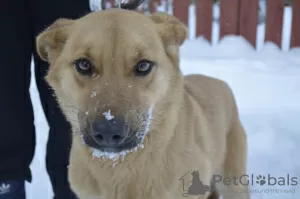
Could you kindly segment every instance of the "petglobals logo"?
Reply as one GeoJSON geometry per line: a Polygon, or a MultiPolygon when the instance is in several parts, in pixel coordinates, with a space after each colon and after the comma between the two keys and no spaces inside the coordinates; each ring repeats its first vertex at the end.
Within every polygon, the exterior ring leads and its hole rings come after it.
{"type": "Polygon", "coordinates": [[[272,176],[271,174],[263,175],[256,175],[252,174],[250,175],[246,175],[231,177],[233,178],[224,177],[220,175],[214,175],[213,178],[213,183],[215,184],[222,183],[226,186],[235,185],[241,185],[248,186],[248,185],[252,186],[256,184],[256,185],[265,186],[273,186],[277,185],[282,186],[295,186],[299,185],[298,178],[289,174],[288,174],[284,176],[272,176]]]}
{"type": "Polygon", "coordinates": [[[252,185],[255,183],[262,186],[264,185],[271,186],[277,185],[282,186],[297,186],[298,184],[298,178],[296,177],[294,177],[289,174],[288,174],[285,176],[273,176],[270,174],[266,175],[268,176],[260,175],[256,175],[258,176],[251,175],[251,179],[252,185]],[[256,179],[254,178],[256,177],[256,179]]]}
{"type": "Polygon", "coordinates": [[[271,174],[261,175],[262,174],[257,175],[253,174],[249,175],[245,174],[246,175],[226,177],[218,174],[213,175],[212,179],[209,184],[204,184],[201,179],[201,173],[196,170],[190,170],[185,174],[178,179],[182,182],[182,188],[183,192],[181,196],[186,197],[198,195],[205,195],[211,190],[217,189],[220,193],[230,192],[231,193],[245,193],[250,191],[251,194],[291,194],[295,193],[297,189],[296,186],[299,184],[298,177],[287,174],[280,176],[276,176],[271,174]]]}

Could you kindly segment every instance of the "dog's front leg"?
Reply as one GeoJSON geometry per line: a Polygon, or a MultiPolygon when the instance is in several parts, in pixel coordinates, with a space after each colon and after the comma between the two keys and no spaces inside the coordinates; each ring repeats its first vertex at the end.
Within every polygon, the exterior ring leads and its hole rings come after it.
{"type": "Polygon", "coordinates": [[[224,193],[222,194],[224,199],[250,199],[250,195],[248,186],[246,178],[242,176],[246,175],[247,153],[247,139],[245,131],[241,124],[239,118],[236,118],[236,120],[232,130],[228,135],[227,140],[227,151],[226,158],[224,166],[224,177],[231,179],[235,177],[239,178],[242,182],[237,185],[232,184],[224,187],[224,193]]]}

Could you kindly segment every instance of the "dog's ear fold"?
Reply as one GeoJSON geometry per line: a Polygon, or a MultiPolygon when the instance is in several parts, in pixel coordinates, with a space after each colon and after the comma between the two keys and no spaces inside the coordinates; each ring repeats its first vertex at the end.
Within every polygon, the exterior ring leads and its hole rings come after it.
{"type": "Polygon", "coordinates": [[[187,26],[185,25],[181,22],[175,17],[166,13],[161,12],[157,12],[152,15],[150,15],[150,17],[157,25],[157,29],[165,45],[177,46],[178,47],[182,45],[186,39],[187,38],[188,30],[187,26]]]}
{"type": "Polygon", "coordinates": [[[45,61],[49,61],[57,56],[58,54],[61,50],[67,39],[71,25],[74,23],[74,20],[66,19],[58,19],[51,25],[45,30],[38,35],[36,39],[36,46],[38,55],[45,61]]]}

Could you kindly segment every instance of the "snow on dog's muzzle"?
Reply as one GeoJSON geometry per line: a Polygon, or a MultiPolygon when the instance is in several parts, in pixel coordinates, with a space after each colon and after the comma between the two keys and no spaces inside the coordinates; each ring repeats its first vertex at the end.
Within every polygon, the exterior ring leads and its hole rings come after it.
{"type": "Polygon", "coordinates": [[[135,111],[129,117],[125,117],[114,115],[113,114],[110,109],[100,115],[98,114],[94,117],[85,116],[85,118],[81,118],[81,120],[85,120],[86,124],[82,126],[81,130],[83,138],[84,143],[88,146],[101,152],[112,153],[118,153],[135,149],[143,144],[143,141],[150,128],[151,121],[152,117],[152,112],[153,106],[141,112],[135,111]]]}

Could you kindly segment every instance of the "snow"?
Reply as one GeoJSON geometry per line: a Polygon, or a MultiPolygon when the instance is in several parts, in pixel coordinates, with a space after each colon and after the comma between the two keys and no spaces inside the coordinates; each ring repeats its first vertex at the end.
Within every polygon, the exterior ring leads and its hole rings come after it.
{"type": "Polygon", "coordinates": [[[90,96],[90,98],[96,97],[97,93],[94,91],[93,90],[90,96]]]}
{"type": "Polygon", "coordinates": [[[122,162],[128,153],[136,152],[144,148],[144,146],[145,145],[141,144],[132,149],[123,151],[117,153],[109,152],[103,152],[97,149],[93,149],[93,153],[92,154],[94,158],[104,159],[108,160],[112,160],[114,163],[113,162],[113,167],[117,164],[121,157],[122,162]]]}
{"type": "Polygon", "coordinates": [[[111,110],[107,110],[109,111],[103,113],[104,117],[105,115],[106,120],[111,120],[115,117],[112,115],[111,114],[111,110]]]}
{"type": "MultiPolygon", "coordinates": [[[[218,45],[218,24],[216,20],[213,25],[214,32],[213,37],[213,46],[202,38],[195,39],[192,31],[189,36],[190,40],[186,41],[181,48],[180,61],[183,74],[203,74],[222,79],[230,85],[236,98],[242,122],[248,135],[248,174],[276,177],[283,177],[290,176],[300,178],[300,160],[299,156],[300,146],[300,130],[300,48],[288,51],[290,35],[291,13],[290,8],[286,8],[283,36],[283,50],[278,49],[273,43],[264,44],[264,23],[260,24],[258,28],[258,49],[254,50],[243,38],[235,36],[226,36],[218,45]]],[[[45,169],[45,152],[49,129],[42,111],[36,86],[32,78],[31,91],[35,114],[35,123],[37,130],[37,141],[36,152],[31,167],[33,174],[33,182],[26,185],[28,199],[50,199],[53,195],[51,185],[45,169]]],[[[252,199],[279,199],[300,198],[300,186],[281,186],[277,185],[271,186],[265,185],[261,186],[257,184],[251,187],[252,199]]],[[[189,28],[193,30],[195,19],[192,5],[191,9],[189,28]]],[[[214,7],[215,15],[219,9],[214,7]]]]}
{"type": "Polygon", "coordinates": [[[136,136],[142,143],[144,139],[148,132],[149,131],[152,120],[152,116],[154,105],[151,105],[149,109],[147,110],[145,118],[142,118],[141,114],[140,116],[140,120],[143,120],[141,130],[140,128],[138,132],[137,132],[136,136]]]}
{"type": "MultiPolygon", "coordinates": [[[[248,173],[256,175],[260,174],[267,176],[268,174],[279,177],[288,174],[292,176],[299,176],[300,172],[300,160],[298,157],[300,138],[299,130],[300,106],[300,94],[299,90],[300,82],[300,51],[296,49],[288,53],[280,52],[274,45],[270,44],[266,45],[261,52],[250,51],[248,44],[240,38],[236,37],[228,37],[223,40],[219,46],[213,47],[210,50],[216,54],[212,55],[208,55],[209,47],[206,46],[202,56],[195,57],[187,54],[195,48],[190,47],[195,45],[203,46],[207,45],[200,39],[194,43],[188,42],[183,46],[181,65],[184,74],[200,73],[222,79],[230,85],[235,95],[242,121],[248,135],[248,156],[249,160],[248,169],[248,173]],[[218,53],[226,49],[225,53],[218,53]]],[[[300,198],[300,191],[299,187],[284,186],[265,186],[262,188],[277,189],[296,189],[295,193],[262,193],[252,194],[252,198],[277,199],[300,198]]],[[[251,191],[255,191],[263,187],[254,185],[251,191]]]]}

